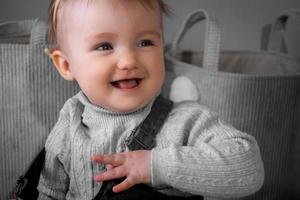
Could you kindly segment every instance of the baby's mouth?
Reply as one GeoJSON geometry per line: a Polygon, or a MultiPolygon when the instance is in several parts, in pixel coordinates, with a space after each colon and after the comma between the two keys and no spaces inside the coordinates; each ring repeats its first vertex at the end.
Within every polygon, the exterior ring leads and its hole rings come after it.
{"type": "Polygon", "coordinates": [[[141,79],[135,78],[137,79],[127,79],[115,81],[111,82],[111,84],[115,87],[119,89],[132,89],[138,86],[139,86],[140,82],[141,84],[142,79],[141,79]]]}

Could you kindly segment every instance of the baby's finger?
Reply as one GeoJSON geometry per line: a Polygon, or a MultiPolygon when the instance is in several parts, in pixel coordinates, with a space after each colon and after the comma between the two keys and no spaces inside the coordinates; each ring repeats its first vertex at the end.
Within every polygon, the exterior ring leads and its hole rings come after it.
{"type": "Polygon", "coordinates": [[[106,166],[107,171],[108,170],[110,170],[114,168],[112,165],[108,164],[106,166]]]}
{"type": "Polygon", "coordinates": [[[124,181],[117,185],[112,188],[113,192],[115,192],[115,193],[124,191],[128,189],[136,184],[133,179],[132,179],[129,177],[127,177],[124,181]]]}
{"type": "Polygon", "coordinates": [[[104,164],[108,164],[114,166],[118,166],[123,164],[124,160],[124,156],[120,154],[115,154],[109,155],[105,154],[107,155],[96,155],[92,156],[92,160],[97,163],[104,164]]]}
{"type": "Polygon", "coordinates": [[[97,181],[104,181],[111,180],[124,177],[128,174],[127,173],[124,168],[125,167],[116,167],[109,170],[108,170],[100,174],[95,176],[94,179],[97,181]]]}

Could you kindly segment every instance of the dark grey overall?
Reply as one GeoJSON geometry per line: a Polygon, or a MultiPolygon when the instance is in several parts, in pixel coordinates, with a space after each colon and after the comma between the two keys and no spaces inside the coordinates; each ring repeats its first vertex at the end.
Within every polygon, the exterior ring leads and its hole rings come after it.
{"type": "MultiPolygon", "coordinates": [[[[155,101],[152,106],[151,111],[144,121],[135,129],[133,130],[131,134],[126,141],[126,145],[130,151],[139,150],[148,150],[152,149],[155,145],[155,139],[156,135],[163,124],[169,113],[172,108],[173,104],[170,100],[164,98],[160,95],[155,101]]],[[[93,200],[178,200],[182,199],[193,200],[203,200],[203,196],[180,197],[174,196],[170,196],[159,192],[155,190],[151,187],[145,184],[138,184],[123,192],[117,193],[112,192],[112,187],[117,184],[121,182],[124,178],[104,182],[100,190],[93,200]]],[[[45,153],[45,149],[43,149],[36,158],[33,163],[27,171],[24,176],[21,176],[18,181],[15,195],[16,199],[20,198],[24,200],[36,200],[38,196],[37,186],[38,184],[40,174],[44,163],[45,153]]]]}

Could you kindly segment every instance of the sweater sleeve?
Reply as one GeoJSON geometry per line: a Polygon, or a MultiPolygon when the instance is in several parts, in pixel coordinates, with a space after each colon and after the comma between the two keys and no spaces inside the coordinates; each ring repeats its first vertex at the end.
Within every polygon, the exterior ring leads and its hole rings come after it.
{"type": "Polygon", "coordinates": [[[68,190],[69,183],[68,170],[68,163],[69,161],[67,156],[68,150],[68,144],[69,122],[69,118],[67,114],[64,110],[61,110],[59,118],[57,122],[48,137],[45,145],[46,153],[45,160],[45,164],[43,169],[41,173],[38,187],[39,195],[38,200],[61,200],[65,199],[66,194],[68,190]]]}
{"type": "Polygon", "coordinates": [[[185,103],[175,106],[157,139],[165,141],[165,143],[158,146],[152,150],[151,163],[152,184],[155,186],[160,185],[168,185],[182,191],[197,195],[226,198],[237,198],[249,195],[259,190],[263,183],[264,177],[264,170],[259,148],[255,138],[245,133],[239,131],[222,121],[217,116],[206,109],[195,103],[185,103]]]}

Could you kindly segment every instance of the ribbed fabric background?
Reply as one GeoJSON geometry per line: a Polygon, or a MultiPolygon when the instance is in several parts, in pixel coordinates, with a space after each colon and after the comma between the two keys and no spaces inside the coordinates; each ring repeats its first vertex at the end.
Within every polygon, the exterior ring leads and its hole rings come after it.
{"type": "Polygon", "coordinates": [[[32,44],[0,44],[0,140],[0,200],[5,200],[10,198],[17,180],[19,176],[23,174],[42,147],[49,132],[57,119],[58,113],[66,99],[70,97],[79,90],[75,83],[68,82],[62,79],[53,67],[49,58],[44,52],[45,45],[39,43],[45,39],[42,34],[47,34],[43,28],[35,30],[38,37],[31,38],[32,44]],[[40,39],[34,39],[40,37],[40,39]]]}

